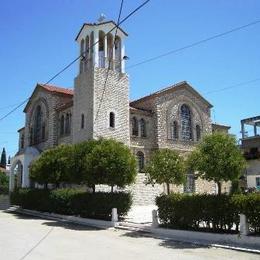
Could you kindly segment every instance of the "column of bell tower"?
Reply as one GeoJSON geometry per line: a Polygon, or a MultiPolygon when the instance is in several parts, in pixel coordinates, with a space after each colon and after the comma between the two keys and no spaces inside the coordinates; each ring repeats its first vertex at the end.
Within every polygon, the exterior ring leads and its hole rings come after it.
{"type": "Polygon", "coordinates": [[[73,142],[75,143],[90,139],[107,138],[112,138],[122,142],[128,145],[130,144],[129,127],[129,83],[127,74],[125,72],[125,59],[124,61],[125,52],[124,41],[127,35],[120,27],[116,30],[114,21],[103,22],[83,25],[76,39],[80,50],[79,72],[75,79],[74,84],[73,115],[73,142]]]}

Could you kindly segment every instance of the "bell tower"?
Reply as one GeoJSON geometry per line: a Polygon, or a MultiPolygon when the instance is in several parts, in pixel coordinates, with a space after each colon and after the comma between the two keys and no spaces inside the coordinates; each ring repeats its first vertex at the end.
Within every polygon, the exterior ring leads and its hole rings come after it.
{"type": "Polygon", "coordinates": [[[80,56],[78,74],[75,79],[74,84],[73,117],[73,142],[75,143],[90,139],[105,138],[113,138],[126,144],[129,145],[130,141],[129,130],[129,85],[128,76],[125,72],[125,52],[124,41],[128,34],[120,28],[116,29],[116,24],[112,21],[99,21],[101,22],[91,24],[87,23],[83,25],[76,38],[79,48],[80,56]]]}

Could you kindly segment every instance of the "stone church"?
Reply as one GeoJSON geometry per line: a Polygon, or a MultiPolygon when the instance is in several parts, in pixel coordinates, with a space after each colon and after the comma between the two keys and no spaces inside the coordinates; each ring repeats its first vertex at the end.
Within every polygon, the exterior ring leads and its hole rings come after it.
{"type": "MultiPolygon", "coordinates": [[[[74,81],[74,88],[72,89],[38,83],[24,109],[25,117],[25,126],[18,130],[19,136],[19,149],[12,161],[10,179],[10,190],[17,186],[26,187],[30,186],[29,171],[30,164],[44,150],[60,144],[66,144],[77,143],[88,139],[113,138],[129,146],[137,159],[139,173],[135,184],[129,188],[133,193],[135,203],[141,205],[153,204],[154,197],[164,191],[164,187],[159,185],[152,186],[145,184],[144,166],[153,150],[163,148],[169,148],[184,153],[190,152],[203,136],[217,130],[228,131],[228,127],[211,123],[211,111],[212,105],[195,90],[191,85],[184,81],[160,90],[152,94],[133,101],[129,101],[129,80],[128,75],[125,71],[125,49],[124,40],[129,35],[122,29],[112,30],[115,24],[112,20],[98,23],[84,23],[75,39],[78,44],[81,57],[79,61],[79,69],[74,81]]],[[[172,187],[173,190],[181,192],[199,192],[216,193],[216,185],[199,179],[195,180],[193,174],[189,173],[187,177],[187,182],[184,186],[172,187]]]]}

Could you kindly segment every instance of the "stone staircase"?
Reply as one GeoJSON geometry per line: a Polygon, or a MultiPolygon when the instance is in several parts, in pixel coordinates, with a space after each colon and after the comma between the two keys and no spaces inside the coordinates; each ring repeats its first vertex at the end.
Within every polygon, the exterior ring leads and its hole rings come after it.
{"type": "Polygon", "coordinates": [[[0,210],[5,210],[9,208],[10,207],[10,203],[9,196],[7,195],[0,195],[0,210]]]}

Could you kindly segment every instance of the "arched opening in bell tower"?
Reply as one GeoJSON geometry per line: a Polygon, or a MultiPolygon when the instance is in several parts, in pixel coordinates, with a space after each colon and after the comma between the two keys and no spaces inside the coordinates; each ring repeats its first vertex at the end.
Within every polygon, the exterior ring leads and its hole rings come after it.
{"type": "Polygon", "coordinates": [[[114,61],[113,56],[114,56],[113,49],[114,51],[113,44],[113,36],[110,32],[107,36],[107,51],[108,63],[108,67],[109,69],[113,69],[113,65],[114,61]]]}
{"type": "Polygon", "coordinates": [[[81,57],[80,62],[80,72],[81,74],[84,70],[84,59],[83,58],[85,54],[84,51],[84,46],[85,48],[84,43],[84,39],[81,40],[80,49],[80,53],[81,57]]]}
{"type": "Polygon", "coordinates": [[[106,67],[106,63],[105,56],[106,58],[105,51],[106,40],[105,33],[103,31],[99,31],[99,56],[98,54],[99,58],[99,67],[104,68],[106,67]]]}
{"type": "Polygon", "coordinates": [[[90,55],[90,37],[87,35],[85,39],[85,51],[84,55],[85,59],[85,70],[89,69],[90,67],[91,62],[90,55]]]}
{"type": "Polygon", "coordinates": [[[115,51],[115,70],[119,72],[121,72],[121,38],[118,36],[116,36],[115,39],[115,47],[114,45],[115,51]]]}

